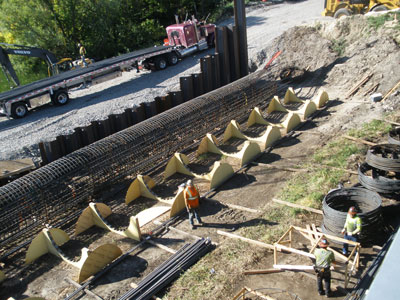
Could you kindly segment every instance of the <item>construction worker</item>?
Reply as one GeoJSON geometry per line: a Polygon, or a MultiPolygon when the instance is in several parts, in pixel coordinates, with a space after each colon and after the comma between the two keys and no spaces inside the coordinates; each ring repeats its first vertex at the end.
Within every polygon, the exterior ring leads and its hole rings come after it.
{"type": "Polygon", "coordinates": [[[87,64],[85,59],[86,51],[85,47],[80,43],[78,43],[79,53],[81,57],[82,68],[83,67],[87,67],[87,64]]]}
{"type": "Polygon", "coordinates": [[[322,238],[314,252],[315,258],[316,260],[314,268],[317,274],[317,286],[319,295],[324,295],[329,298],[331,295],[330,283],[331,279],[331,269],[334,268],[330,265],[336,263],[335,260],[334,253],[327,249],[328,245],[329,245],[328,241],[324,238],[322,238]],[[325,284],[325,290],[324,292],[322,280],[325,284]]]}
{"type": "Polygon", "coordinates": [[[198,224],[202,224],[202,222],[199,215],[197,210],[198,210],[199,205],[200,195],[197,188],[194,185],[192,180],[188,180],[184,191],[184,197],[185,203],[189,216],[189,222],[191,226],[192,230],[196,228],[193,221],[194,217],[195,217],[198,223],[198,224]]]}
{"type": "MultiPolygon", "coordinates": [[[[359,233],[361,232],[361,221],[360,217],[357,216],[357,209],[353,206],[349,208],[344,227],[341,233],[344,234],[344,239],[349,240],[356,242],[357,242],[359,233]]],[[[345,255],[349,254],[348,253],[348,244],[344,242],[342,252],[345,255]]]]}

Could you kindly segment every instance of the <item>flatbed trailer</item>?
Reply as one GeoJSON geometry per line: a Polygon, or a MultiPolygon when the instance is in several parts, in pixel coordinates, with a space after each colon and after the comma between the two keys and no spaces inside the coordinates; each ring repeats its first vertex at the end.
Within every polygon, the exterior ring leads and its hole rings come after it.
{"type": "Polygon", "coordinates": [[[172,46],[157,46],[128,53],[115,57],[96,62],[91,64],[87,67],[73,70],[63,73],[18,87],[0,94],[0,113],[16,118],[23,118],[27,113],[29,108],[37,107],[45,104],[51,102],[56,105],[63,105],[67,103],[69,99],[68,90],[83,84],[97,84],[116,77],[120,75],[123,70],[133,67],[138,68],[139,62],[144,61],[155,63],[155,68],[160,69],[164,68],[166,63],[176,64],[181,54],[172,46]]]}

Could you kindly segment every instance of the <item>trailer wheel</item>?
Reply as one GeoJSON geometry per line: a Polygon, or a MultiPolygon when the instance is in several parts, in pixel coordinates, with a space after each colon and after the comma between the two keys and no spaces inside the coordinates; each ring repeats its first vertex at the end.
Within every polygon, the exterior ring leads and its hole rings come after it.
{"type": "Polygon", "coordinates": [[[163,56],[159,56],[154,59],[154,63],[156,70],[163,70],[167,68],[167,61],[165,57],[163,56]]]}
{"type": "Polygon", "coordinates": [[[59,105],[66,105],[69,100],[69,96],[67,91],[63,90],[58,90],[60,91],[56,91],[54,95],[52,101],[53,99],[54,104],[59,105]]]}
{"type": "Polygon", "coordinates": [[[11,114],[12,118],[17,119],[25,117],[28,111],[26,104],[22,102],[18,102],[20,103],[16,103],[12,104],[11,110],[11,114]]]}
{"type": "Polygon", "coordinates": [[[346,16],[351,16],[351,14],[352,14],[350,10],[346,8],[341,8],[337,10],[334,15],[334,18],[340,18],[346,16]]]}
{"type": "Polygon", "coordinates": [[[167,56],[169,66],[170,65],[176,65],[178,63],[179,59],[176,53],[174,52],[170,52],[167,56]]]}

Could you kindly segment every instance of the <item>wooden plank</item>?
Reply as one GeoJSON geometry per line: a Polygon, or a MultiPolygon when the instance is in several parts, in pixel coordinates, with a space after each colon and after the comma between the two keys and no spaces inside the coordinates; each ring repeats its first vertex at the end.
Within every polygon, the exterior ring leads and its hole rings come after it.
{"type": "Polygon", "coordinates": [[[250,239],[237,235],[223,231],[219,230],[217,230],[217,234],[219,234],[227,237],[232,238],[238,239],[249,243],[255,245],[271,250],[275,249],[274,248],[274,246],[270,244],[268,244],[258,241],[250,239]]]}
{"type": "Polygon", "coordinates": [[[275,269],[262,269],[258,270],[248,270],[243,272],[244,275],[250,275],[263,274],[267,274],[283,272],[283,270],[275,269]]]}
{"type": "Polygon", "coordinates": [[[273,268],[280,270],[314,270],[314,268],[313,266],[297,265],[273,265],[273,268]]]}
{"type": "Polygon", "coordinates": [[[365,140],[353,137],[347,135],[343,135],[344,138],[360,143],[370,146],[375,146],[379,144],[371,142],[365,140]]]}
{"type": "Polygon", "coordinates": [[[387,96],[388,98],[392,92],[399,87],[400,87],[400,80],[390,91],[386,93],[387,94],[383,97],[382,101],[386,100],[387,96]]]}
{"type": "Polygon", "coordinates": [[[238,205],[222,202],[219,201],[211,198],[204,198],[201,200],[204,200],[220,204],[234,209],[241,210],[257,214],[262,213],[260,210],[250,208],[238,205]]]}
{"type": "Polygon", "coordinates": [[[257,291],[255,291],[247,287],[245,287],[247,291],[256,296],[262,299],[269,300],[276,300],[276,299],[269,296],[263,294],[257,291]]]}
{"type": "Polygon", "coordinates": [[[274,198],[273,197],[272,201],[277,203],[285,205],[290,207],[302,209],[308,211],[319,214],[323,215],[323,211],[321,210],[316,209],[312,208],[297,204],[292,203],[278,199],[274,198]]]}
{"type": "Polygon", "coordinates": [[[247,288],[243,288],[239,291],[240,292],[236,294],[232,300],[236,300],[240,298],[239,297],[243,296],[247,290],[245,289],[247,288]]]}
{"type": "Polygon", "coordinates": [[[255,162],[251,162],[252,165],[256,165],[264,167],[270,169],[277,169],[292,172],[309,172],[309,170],[305,169],[296,168],[280,166],[273,165],[261,163],[255,162]]]}
{"type": "Polygon", "coordinates": [[[279,244],[288,234],[293,228],[291,225],[289,228],[281,237],[276,243],[279,244]]]}
{"type": "MultiPolygon", "coordinates": [[[[311,225],[312,229],[314,232],[318,232],[316,228],[316,226],[313,222],[311,225]]],[[[313,235],[314,239],[317,239],[317,236],[313,235]]]]}
{"type": "MultiPolygon", "coordinates": [[[[102,300],[104,299],[100,297],[91,291],[87,289],[83,289],[83,290],[87,295],[92,297],[97,300],[102,300]]],[[[81,288],[82,286],[78,283],[67,277],[66,279],[65,277],[65,281],[71,284],[77,288],[81,288]]]]}
{"type": "MultiPolygon", "coordinates": [[[[311,227],[308,223],[306,226],[307,231],[308,229],[309,231],[310,232],[306,233],[311,243],[314,243],[315,241],[315,240],[312,234],[311,233],[312,229],[311,231],[311,227]]],[[[304,233],[303,232],[299,232],[302,233],[304,236],[304,233]]]]}
{"type": "Polygon", "coordinates": [[[323,236],[321,236],[314,244],[309,252],[309,253],[313,253],[313,252],[318,245],[321,240],[323,236]]]}
{"type": "Polygon", "coordinates": [[[288,252],[294,253],[308,257],[313,258],[315,258],[315,255],[312,254],[304,251],[288,247],[279,244],[275,244],[276,248],[279,250],[284,250],[288,252]]]}
{"type": "Polygon", "coordinates": [[[156,206],[142,211],[137,214],[136,216],[138,219],[139,226],[142,227],[158,217],[167,212],[171,209],[171,207],[163,206],[156,206]]]}
{"type": "Polygon", "coordinates": [[[166,246],[152,240],[146,240],[146,242],[151,244],[157,247],[173,254],[175,254],[177,251],[166,246]]]}
{"type": "Polygon", "coordinates": [[[318,237],[322,235],[329,239],[333,240],[337,242],[346,243],[350,245],[357,246],[361,245],[359,244],[361,243],[351,241],[349,240],[331,235],[322,233],[323,232],[316,232],[312,231],[296,226],[291,226],[295,229],[306,233],[313,233],[317,235],[318,237]]]}
{"type": "Polygon", "coordinates": [[[357,92],[359,88],[365,84],[372,76],[374,74],[370,73],[369,73],[360,81],[355,85],[345,97],[346,98],[348,98],[357,92]]]}

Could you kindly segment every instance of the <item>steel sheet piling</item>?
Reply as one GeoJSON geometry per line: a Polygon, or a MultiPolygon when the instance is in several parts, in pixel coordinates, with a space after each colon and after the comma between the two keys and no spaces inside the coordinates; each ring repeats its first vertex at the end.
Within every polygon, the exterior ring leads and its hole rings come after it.
{"type": "Polygon", "coordinates": [[[184,102],[188,101],[194,98],[193,83],[193,81],[192,76],[188,75],[190,76],[184,76],[180,77],[180,86],[182,93],[184,102]]]}

